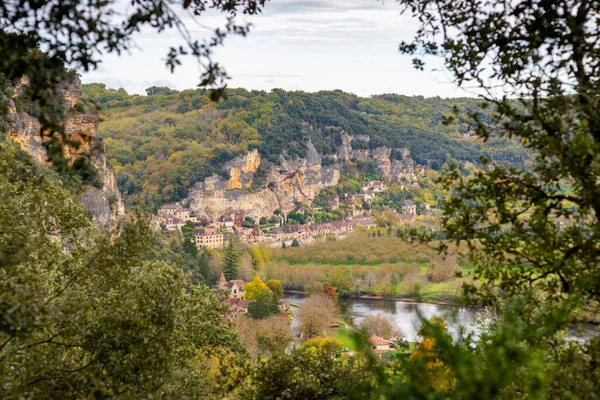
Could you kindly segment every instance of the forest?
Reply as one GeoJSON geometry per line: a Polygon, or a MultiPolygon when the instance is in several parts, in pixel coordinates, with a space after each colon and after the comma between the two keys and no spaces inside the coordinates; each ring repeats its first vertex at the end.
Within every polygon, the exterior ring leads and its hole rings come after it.
{"type": "MultiPolygon", "coordinates": [[[[84,100],[94,105],[102,118],[99,133],[106,143],[108,156],[117,173],[120,190],[132,203],[141,196],[153,204],[186,198],[189,189],[196,183],[213,174],[227,174],[221,168],[225,162],[251,149],[258,149],[262,158],[277,165],[282,158],[304,157],[306,153],[305,139],[309,138],[322,156],[324,165],[334,163],[342,141],[342,134],[367,136],[369,141],[355,140],[351,142],[353,148],[374,148],[385,146],[394,149],[408,148],[417,163],[439,170],[446,164],[480,163],[481,156],[501,165],[522,166],[527,163],[528,153],[518,142],[505,138],[484,142],[463,136],[471,129],[469,119],[461,118],[445,123],[455,107],[464,112],[475,110],[480,102],[471,98],[447,99],[384,95],[363,98],[340,91],[324,91],[313,93],[275,89],[270,92],[240,89],[229,89],[225,100],[215,103],[211,101],[210,91],[203,89],[178,91],[163,87],[149,87],[146,95],[130,95],[123,89],[111,89],[102,84],[86,84],[84,88],[84,100]]],[[[402,159],[399,151],[392,151],[392,158],[402,159]]]]}

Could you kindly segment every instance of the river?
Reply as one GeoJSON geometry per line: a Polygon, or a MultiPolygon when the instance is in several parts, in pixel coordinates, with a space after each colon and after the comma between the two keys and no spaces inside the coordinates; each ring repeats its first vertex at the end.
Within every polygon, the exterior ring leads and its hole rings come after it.
{"type": "MultiPolygon", "coordinates": [[[[421,325],[420,314],[422,318],[428,319],[435,315],[443,317],[446,321],[451,335],[456,338],[461,326],[468,330],[474,330],[473,324],[477,311],[470,308],[419,303],[412,303],[395,300],[363,299],[340,299],[340,306],[348,315],[357,326],[365,316],[379,314],[391,318],[409,341],[418,341],[417,333],[421,325]]],[[[291,303],[302,304],[306,298],[301,294],[286,293],[286,297],[291,303]]],[[[295,318],[291,329],[297,328],[298,324],[295,318]]],[[[294,314],[299,309],[292,307],[294,314]]]]}

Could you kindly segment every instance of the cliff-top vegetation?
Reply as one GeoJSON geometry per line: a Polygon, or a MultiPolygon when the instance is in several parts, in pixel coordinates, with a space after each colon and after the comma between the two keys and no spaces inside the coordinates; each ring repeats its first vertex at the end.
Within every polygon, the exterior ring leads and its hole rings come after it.
{"type": "MultiPolygon", "coordinates": [[[[486,144],[463,136],[470,128],[469,120],[459,119],[447,125],[442,122],[455,106],[464,111],[475,110],[480,102],[474,98],[446,99],[385,95],[363,98],[340,91],[324,91],[315,93],[293,92],[276,89],[270,92],[239,89],[228,90],[228,98],[218,103],[211,102],[210,92],[202,89],[178,91],[163,87],[148,88],[145,96],[128,94],[124,89],[110,89],[102,84],[84,85],[84,99],[97,103],[104,121],[100,126],[99,135],[105,139],[109,159],[116,170],[120,188],[125,196],[143,195],[154,204],[185,198],[191,185],[213,174],[224,175],[223,164],[242,153],[256,148],[264,160],[277,164],[281,162],[281,156],[290,159],[306,157],[306,140],[310,139],[326,165],[333,163],[342,143],[342,134],[362,135],[369,140],[352,140],[352,149],[372,149],[382,146],[395,149],[407,148],[417,163],[439,170],[445,163],[479,162],[479,157],[484,156],[500,164],[521,165],[526,162],[526,151],[516,143],[507,139],[493,140],[486,144]]],[[[392,158],[402,159],[401,151],[392,151],[392,158]]]]}

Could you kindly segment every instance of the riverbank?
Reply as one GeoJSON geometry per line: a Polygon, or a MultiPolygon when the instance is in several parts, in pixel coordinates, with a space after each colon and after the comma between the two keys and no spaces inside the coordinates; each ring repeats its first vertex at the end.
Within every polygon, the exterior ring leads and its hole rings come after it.
{"type": "MultiPolygon", "coordinates": [[[[473,323],[479,309],[446,304],[440,305],[410,301],[380,299],[372,298],[350,298],[340,299],[340,304],[344,314],[348,317],[349,324],[357,326],[368,315],[374,316],[380,314],[390,319],[409,342],[419,341],[418,333],[423,319],[428,319],[434,316],[439,316],[445,319],[448,324],[449,332],[453,337],[458,337],[461,325],[471,332],[474,328],[473,323]]],[[[288,291],[284,294],[290,302],[302,305],[306,299],[302,292],[296,291],[292,293],[288,291]]],[[[292,307],[292,311],[295,315],[299,310],[292,307]]],[[[297,327],[297,319],[294,319],[293,327],[297,327]]]]}
{"type": "MultiPolygon", "coordinates": [[[[381,301],[401,301],[408,304],[424,304],[444,306],[453,307],[459,307],[464,305],[457,301],[429,301],[425,299],[419,299],[400,297],[388,297],[373,295],[362,294],[360,295],[352,295],[343,297],[346,299],[376,300],[381,301]]],[[[290,290],[285,289],[285,293],[288,293],[296,295],[304,295],[304,291],[290,290]]],[[[479,308],[478,306],[468,306],[473,307],[479,308]]]]}

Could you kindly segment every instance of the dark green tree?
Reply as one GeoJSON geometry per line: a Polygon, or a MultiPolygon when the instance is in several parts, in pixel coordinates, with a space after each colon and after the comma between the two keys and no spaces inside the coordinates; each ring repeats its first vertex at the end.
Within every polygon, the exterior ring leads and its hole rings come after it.
{"type": "Polygon", "coordinates": [[[160,395],[168,398],[199,397],[201,393],[212,393],[217,388],[204,375],[211,367],[201,359],[227,351],[244,352],[235,336],[222,324],[223,306],[207,287],[187,287],[180,268],[157,259],[155,246],[157,241],[145,218],[139,218],[120,226],[117,235],[101,231],[89,221],[84,210],[54,172],[34,160],[14,143],[0,140],[0,316],[0,399],[32,398],[46,399],[67,398],[145,398],[160,395]]]}
{"type": "Polygon", "coordinates": [[[230,238],[229,242],[223,249],[223,272],[227,280],[239,279],[240,255],[235,245],[233,238],[230,238]]]}
{"type": "Polygon", "coordinates": [[[192,222],[190,221],[186,221],[185,225],[181,226],[181,231],[183,238],[189,238],[190,240],[193,239],[194,231],[194,226],[192,222]]]}
{"type": "Polygon", "coordinates": [[[293,239],[291,245],[291,247],[299,247],[300,245],[299,241],[297,239],[293,239]]]}
{"type": "Polygon", "coordinates": [[[262,296],[257,297],[256,301],[248,306],[248,312],[253,319],[263,319],[273,315],[279,314],[279,309],[278,300],[276,296],[270,293],[262,296]]]}
{"type": "Polygon", "coordinates": [[[184,242],[182,244],[183,249],[185,253],[192,257],[194,259],[196,259],[198,254],[198,250],[196,246],[191,240],[190,238],[185,238],[184,242]]]}
{"type": "Polygon", "coordinates": [[[211,255],[207,248],[203,248],[200,253],[198,261],[198,267],[199,273],[203,280],[210,286],[214,284],[213,279],[210,272],[209,265],[211,255]]]}
{"type": "MultiPolygon", "coordinates": [[[[441,56],[446,68],[458,84],[480,92],[484,108],[464,113],[480,138],[488,140],[500,137],[519,141],[533,156],[532,163],[515,169],[492,164],[468,177],[453,168],[442,180],[452,194],[444,206],[442,223],[446,237],[451,241],[465,246],[469,262],[476,266],[474,276],[477,282],[465,288],[469,300],[499,307],[512,318],[497,323],[493,347],[480,346],[482,360],[497,357],[496,364],[487,364],[488,371],[480,376],[501,378],[486,382],[473,375],[459,377],[456,388],[480,387],[479,396],[489,397],[544,396],[548,398],[584,397],[600,391],[597,368],[582,359],[599,359],[600,353],[599,340],[594,338],[582,344],[560,340],[565,328],[576,322],[581,311],[588,315],[582,320],[597,319],[600,296],[600,168],[600,31],[596,22],[600,16],[600,3],[591,0],[458,2],[449,0],[399,0],[400,5],[420,21],[415,40],[400,44],[401,53],[414,55],[414,65],[421,70],[425,65],[421,55],[441,56]],[[531,361],[537,357],[544,358],[544,366],[531,361]],[[539,379],[539,370],[550,379],[539,379]],[[485,110],[492,119],[481,118],[485,110]],[[500,351],[512,357],[500,357],[500,351]],[[572,371],[580,371],[575,379],[572,371]]],[[[457,370],[468,363],[469,350],[453,347],[450,353],[457,370]]]]}

